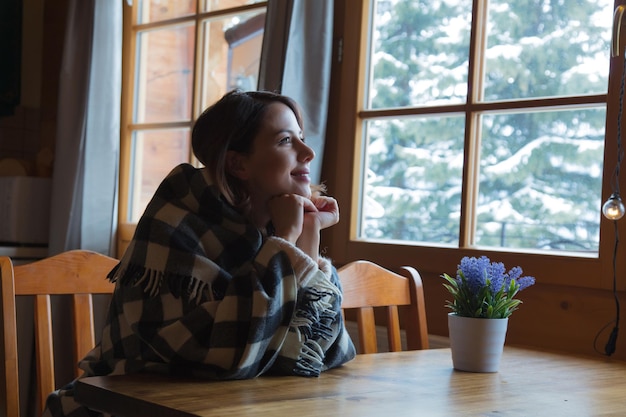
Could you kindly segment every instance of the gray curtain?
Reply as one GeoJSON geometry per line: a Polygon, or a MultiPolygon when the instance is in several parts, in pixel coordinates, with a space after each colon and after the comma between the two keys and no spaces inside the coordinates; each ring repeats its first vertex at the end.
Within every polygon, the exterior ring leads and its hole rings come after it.
{"type": "Polygon", "coordinates": [[[307,141],[317,154],[311,165],[311,177],[313,182],[320,182],[321,169],[325,138],[332,57],[333,27],[333,0],[270,0],[268,4],[259,73],[259,90],[277,91],[294,99],[302,106],[307,141]]]}
{"type": "Polygon", "coordinates": [[[122,5],[122,1],[98,0],[72,0],[69,4],[68,26],[66,32],[60,79],[56,143],[52,187],[49,252],[52,255],[71,249],[87,249],[106,254],[113,254],[117,216],[117,199],[121,81],[122,5]]]}

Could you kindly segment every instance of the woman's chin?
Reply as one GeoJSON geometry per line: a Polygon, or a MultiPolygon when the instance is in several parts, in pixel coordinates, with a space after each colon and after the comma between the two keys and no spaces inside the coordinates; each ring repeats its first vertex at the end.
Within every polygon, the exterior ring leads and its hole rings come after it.
{"type": "Polygon", "coordinates": [[[305,190],[307,191],[301,191],[303,190],[293,193],[296,194],[309,199],[312,197],[312,194],[310,189],[305,190]]]}
{"type": "Polygon", "coordinates": [[[309,183],[303,184],[305,183],[301,184],[298,184],[291,187],[291,190],[286,192],[288,194],[293,194],[308,198],[310,198],[312,194],[312,190],[309,183]]]}

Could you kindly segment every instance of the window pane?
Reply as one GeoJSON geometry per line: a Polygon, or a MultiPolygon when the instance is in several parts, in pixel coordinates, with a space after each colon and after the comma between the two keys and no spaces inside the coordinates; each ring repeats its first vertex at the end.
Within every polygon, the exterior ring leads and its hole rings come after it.
{"type": "Polygon", "coordinates": [[[492,100],[590,94],[607,93],[613,0],[590,1],[586,0],[551,1],[535,0],[525,1],[489,0],[489,9],[485,80],[485,100],[492,100]]]}
{"type": "Polygon", "coordinates": [[[255,90],[257,86],[258,74],[265,18],[265,11],[233,15],[223,18],[206,21],[203,25],[203,40],[204,44],[203,57],[203,66],[208,69],[202,72],[202,107],[204,108],[218,100],[224,93],[235,88],[246,90],[255,90]]]}
{"type": "Polygon", "coordinates": [[[481,148],[479,197],[477,211],[476,245],[495,247],[582,251],[598,251],[605,119],[606,113],[604,108],[563,111],[486,115],[482,117],[483,134],[481,148]]]}
{"type": "Polygon", "coordinates": [[[461,0],[453,2],[425,1],[377,0],[375,4],[369,87],[367,108],[381,108],[415,106],[431,104],[465,103],[467,92],[468,60],[472,0],[461,0]]]}
{"type": "Polygon", "coordinates": [[[129,212],[130,216],[129,221],[134,222],[138,221],[146,206],[164,177],[177,165],[183,162],[188,162],[190,158],[190,129],[171,129],[172,130],[137,131],[133,134],[131,172],[132,184],[129,212]]]}
{"type": "Polygon", "coordinates": [[[265,0],[204,0],[203,9],[205,11],[213,11],[225,9],[245,5],[259,3],[267,1],[265,0]]]}
{"type": "Polygon", "coordinates": [[[191,103],[193,79],[194,33],[194,24],[187,25],[149,31],[143,31],[138,34],[137,50],[136,95],[134,113],[134,123],[185,121],[191,119],[191,103]]]}
{"type": "Polygon", "coordinates": [[[196,9],[196,0],[134,0],[138,1],[137,18],[139,23],[146,23],[176,18],[190,15],[195,13],[196,9]]]}
{"type": "Polygon", "coordinates": [[[361,207],[361,221],[359,237],[369,239],[398,240],[457,245],[459,238],[460,211],[463,159],[464,117],[437,117],[386,119],[371,121],[366,124],[367,137],[366,162],[361,207]]]}

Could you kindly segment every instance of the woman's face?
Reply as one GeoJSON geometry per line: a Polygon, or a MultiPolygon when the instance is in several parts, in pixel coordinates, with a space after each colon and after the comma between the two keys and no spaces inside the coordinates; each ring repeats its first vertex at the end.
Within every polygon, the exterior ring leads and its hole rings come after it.
{"type": "Polygon", "coordinates": [[[283,103],[276,102],[269,105],[259,131],[253,141],[251,153],[247,154],[237,153],[231,154],[230,168],[233,173],[246,183],[251,197],[251,201],[263,204],[273,196],[284,194],[295,194],[307,197],[311,197],[309,163],[315,156],[314,151],[305,144],[302,131],[292,110],[283,103]]]}

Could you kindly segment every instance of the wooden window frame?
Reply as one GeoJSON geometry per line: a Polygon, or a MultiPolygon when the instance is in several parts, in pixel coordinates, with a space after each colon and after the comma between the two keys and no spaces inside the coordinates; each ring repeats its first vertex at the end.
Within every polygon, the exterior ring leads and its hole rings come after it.
{"type": "MultiPolygon", "coordinates": [[[[553,251],[549,253],[518,250],[514,252],[505,249],[462,247],[457,248],[416,245],[399,243],[395,244],[360,240],[356,238],[356,226],[360,168],[363,150],[361,142],[363,120],[376,114],[377,110],[364,110],[364,95],[369,9],[368,1],[348,0],[336,0],[335,57],[332,82],[327,143],[325,150],[323,176],[331,193],[340,203],[342,218],[339,224],[323,232],[323,242],[327,251],[339,265],[355,259],[368,259],[389,267],[411,265],[432,276],[438,276],[444,272],[453,273],[462,256],[476,256],[485,255],[503,262],[508,268],[519,264],[527,275],[535,275],[544,284],[609,290],[613,288],[613,271],[614,227],[613,222],[602,217],[598,256],[553,251]]],[[[609,181],[617,160],[616,147],[617,126],[612,121],[617,120],[619,83],[622,69],[622,58],[610,60],[609,95],[596,95],[585,98],[585,103],[608,102],[602,195],[602,202],[611,194],[609,181]]],[[[626,287],[626,252],[622,244],[617,261],[617,288],[623,291],[626,287]]],[[[465,104],[458,105],[456,110],[472,115],[477,111],[498,109],[501,103],[480,103],[469,106],[465,104]]],[[[553,99],[518,101],[515,106],[536,105],[539,100],[546,106],[554,105],[553,99]]],[[[471,216],[467,212],[461,218],[461,228],[471,228],[471,216]]],[[[559,105],[567,104],[571,105],[580,104],[580,97],[559,101],[559,105]]],[[[619,233],[626,236],[626,219],[618,222],[619,233]]],[[[463,179],[471,178],[472,167],[465,163],[463,179]]],[[[485,12],[479,8],[475,8],[474,13],[485,12]]],[[[466,162],[469,150],[466,139],[466,162]]],[[[474,59],[475,52],[471,51],[470,59],[474,59]]],[[[399,116],[404,110],[397,110],[399,116]]]]}
{"type": "MultiPolygon", "coordinates": [[[[263,9],[267,9],[267,2],[260,1],[256,3],[203,12],[199,11],[202,1],[197,1],[196,13],[192,15],[176,18],[161,22],[152,22],[137,24],[137,1],[134,5],[124,4],[123,13],[122,90],[120,129],[119,190],[118,213],[117,256],[121,257],[128,245],[136,227],[136,222],[129,221],[130,216],[129,212],[132,175],[132,137],[134,132],[146,129],[175,129],[186,128],[191,129],[196,119],[204,109],[200,92],[203,88],[201,78],[199,74],[202,68],[202,64],[199,59],[202,55],[202,46],[199,41],[203,28],[202,22],[208,18],[213,18],[263,9]],[[171,122],[133,123],[133,105],[135,98],[135,81],[134,76],[136,68],[136,51],[137,33],[142,30],[158,28],[176,22],[195,22],[195,46],[193,84],[191,101],[193,106],[190,120],[171,122]]],[[[190,153],[188,162],[195,166],[201,166],[190,148],[190,153]]]]}

